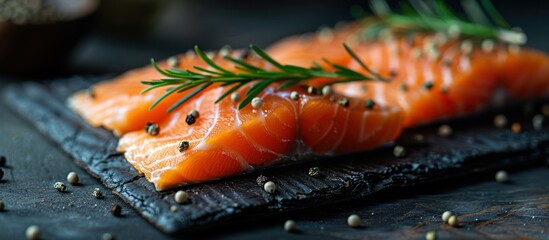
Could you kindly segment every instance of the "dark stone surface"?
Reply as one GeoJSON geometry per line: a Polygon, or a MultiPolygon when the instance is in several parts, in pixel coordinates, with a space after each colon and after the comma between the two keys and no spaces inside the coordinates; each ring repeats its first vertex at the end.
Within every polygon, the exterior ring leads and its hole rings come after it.
{"type": "MultiPolygon", "coordinates": [[[[524,126],[525,132],[518,134],[493,128],[491,114],[452,122],[456,136],[449,139],[438,137],[434,126],[409,131],[400,141],[406,146],[411,146],[410,139],[416,131],[426,134],[428,146],[409,148],[409,157],[395,160],[388,148],[361,154],[273,169],[205,184],[186,187],[190,194],[191,204],[179,205],[176,213],[168,209],[174,204],[172,192],[158,193],[115,151],[116,139],[107,131],[88,127],[62,104],[65,95],[89,83],[81,78],[52,82],[53,90],[41,84],[29,83],[5,89],[3,95],[9,104],[37,126],[66,151],[77,159],[77,163],[99,178],[152,223],[168,233],[183,230],[197,231],[223,224],[230,224],[224,227],[216,227],[218,233],[207,232],[185,233],[186,236],[217,236],[253,238],[265,234],[275,237],[320,237],[356,238],[366,234],[382,238],[405,236],[421,237],[427,229],[440,229],[442,236],[465,237],[502,237],[510,231],[533,237],[544,237],[549,217],[547,204],[548,200],[547,169],[529,170],[534,174],[521,174],[534,181],[523,182],[513,179],[513,184],[503,185],[488,182],[451,191],[424,195],[432,191],[459,186],[458,182],[432,183],[451,177],[470,183],[470,175],[487,170],[490,176],[496,169],[518,166],[539,166],[546,157],[549,131],[532,131],[526,119],[524,126]],[[439,215],[447,209],[457,211],[464,227],[455,229],[440,225],[439,215]],[[279,190],[274,196],[265,193],[255,180],[260,174],[277,183],[279,190]],[[351,212],[357,212],[365,218],[366,228],[350,229],[345,226],[345,219],[351,212]],[[288,216],[297,219],[302,233],[290,235],[282,231],[283,218],[288,216]],[[307,176],[308,168],[318,165],[322,176],[318,178],[307,176]],[[413,186],[422,182],[431,182],[427,187],[390,190],[402,186],[413,186]],[[339,202],[360,198],[342,208],[339,202]],[[363,197],[381,190],[385,192],[373,197],[363,197]],[[375,217],[370,216],[368,211],[372,211],[375,217]]],[[[114,232],[117,236],[157,238],[163,236],[138,217],[134,211],[110,193],[102,201],[91,197],[91,190],[100,184],[73,166],[56,147],[31,129],[10,112],[4,110],[6,122],[0,129],[5,132],[0,154],[8,156],[8,166],[2,186],[7,188],[2,197],[7,204],[7,209],[0,221],[12,231],[0,232],[6,236],[22,236],[26,225],[37,224],[43,226],[44,235],[50,238],[76,237],[96,238],[103,232],[114,232]],[[69,186],[69,193],[58,193],[52,186],[55,181],[65,181],[66,173],[77,170],[82,180],[82,186],[69,186]],[[111,216],[110,207],[115,203],[123,205],[123,218],[111,216]]],[[[102,187],[104,194],[110,191],[102,187]]]]}

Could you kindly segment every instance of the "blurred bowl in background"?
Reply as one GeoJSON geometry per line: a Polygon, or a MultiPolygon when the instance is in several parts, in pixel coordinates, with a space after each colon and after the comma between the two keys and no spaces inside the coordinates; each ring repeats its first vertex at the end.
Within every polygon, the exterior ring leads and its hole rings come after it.
{"type": "Polygon", "coordinates": [[[39,75],[55,72],[62,64],[70,51],[88,28],[91,19],[99,4],[99,0],[0,0],[0,74],[39,75]]]}

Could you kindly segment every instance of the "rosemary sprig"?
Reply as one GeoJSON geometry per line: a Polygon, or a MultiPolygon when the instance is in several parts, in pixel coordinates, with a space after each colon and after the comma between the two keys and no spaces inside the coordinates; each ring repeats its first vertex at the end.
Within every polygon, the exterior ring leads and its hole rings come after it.
{"type": "Polygon", "coordinates": [[[400,1],[400,11],[392,11],[385,0],[370,0],[370,9],[374,12],[374,17],[368,17],[364,19],[365,25],[364,31],[365,37],[373,37],[378,36],[381,31],[388,29],[397,34],[405,34],[419,32],[448,32],[449,36],[456,33],[467,38],[493,39],[512,44],[525,44],[527,39],[525,34],[519,31],[513,30],[496,9],[489,0],[461,0],[464,13],[468,17],[459,17],[457,12],[449,6],[442,0],[434,0],[430,1],[418,0],[400,1]]]}
{"type": "Polygon", "coordinates": [[[149,86],[141,92],[143,93],[162,87],[172,86],[151,105],[150,109],[154,108],[157,104],[170,95],[192,89],[195,89],[184,96],[167,110],[169,113],[214,83],[221,83],[221,86],[232,86],[217,99],[216,103],[220,101],[232,93],[250,82],[257,81],[247,90],[246,95],[237,107],[241,109],[251,102],[251,100],[273,83],[278,82],[282,83],[277,89],[282,90],[299,84],[303,81],[315,78],[327,78],[336,80],[324,84],[329,85],[340,83],[358,81],[369,81],[374,80],[387,81],[367,67],[349,47],[344,44],[347,53],[365,69],[368,75],[363,74],[340,65],[325,60],[334,70],[330,71],[318,65],[312,67],[306,68],[293,65],[287,65],[280,63],[273,59],[265,52],[254,45],[250,45],[250,49],[262,59],[274,66],[277,70],[270,70],[252,65],[242,60],[228,56],[224,56],[224,58],[234,63],[239,72],[233,72],[218,65],[210,58],[196,45],[194,49],[197,55],[210,66],[213,70],[203,68],[195,66],[193,70],[183,70],[175,68],[169,69],[161,69],[153,59],[150,60],[155,69],[168,78],[148,81],[142,81],[142,83],[149,86]]]}

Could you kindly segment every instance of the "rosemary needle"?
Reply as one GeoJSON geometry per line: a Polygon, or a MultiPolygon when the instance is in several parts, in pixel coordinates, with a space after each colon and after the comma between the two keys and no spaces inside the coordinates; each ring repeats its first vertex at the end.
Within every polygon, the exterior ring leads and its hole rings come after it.
{"type": "Polygon", "coordinates": [[[276,82],[281,83],[277,89],[282,90],[297,85],[306,80],[314,78],[327,78],[336,80],[325,84],[319,87],[340,83],[358,81],[369,81],[373,80],[384,81],[386,80],[368,68],[348,46],[344,44],[346,51],[368,74],[366,75],[326,60],[324,61],[335,70],[331,71],[317,65],[307,68],[291,65],[286,65],[278,62],[257,46],[250,45],[250,50],[257,54],[263,60],[275,67],[275,70],[266,69],[258,66],[254,66],[240,59],[233,58],[229,56],[224,56],[225,59],[235,64],[235,68],[241,72],[234,72],[222,67],[217,64],[209,57],[196,45],[194,49],[197,55],[206,63],[210,66],[213,70],[203,68],[195,66],[193,70],[183,70],[175,68],[167,69],[161,69],[153,59],[150,60],[155,69],[168,78],[148,81],[142,81],[142,83],[149,86],[141,92],[144,93],[162,87],[170,86],[171,87],[151,105],[150,110],[154,107],[169,95],[180,93],[184,91],[191,90],[168,109],[168,112],[172,111],[193,97],[213,84],[218,83],[225,87],[230,86],[230,88],[226,91],[217,99],[216,103],[223,99],[250,82],[254,82],[251,87],[247,90],[245,96],[239,104],[237,108],[242,109],[270,85],[276,82]]]}
{"type": "Polygon", "coordinates": [[[410,33],[427,32],[445,32],[451,30],[457,30],[459,34],[468,38],[487,39],[492,39],[511,44],[525,44],[527,39],[525,34],[519,31],[513,30],[496,9],[489,0],[462,0],[463,11],[467,17],[461,17],[449,6],[442,0],[435,0],[431,1],[419,0],[400,1],[401,10],[397,12],[390,9],[385,0],[371,0],[371,8],[374,14],[374,17],[367,17],[363,19],[364,23],[363,33],[366,38],[372,38],[378,36],[380,32],[387,29],[392,31],[393,33],[406,35],[410,33]]]}

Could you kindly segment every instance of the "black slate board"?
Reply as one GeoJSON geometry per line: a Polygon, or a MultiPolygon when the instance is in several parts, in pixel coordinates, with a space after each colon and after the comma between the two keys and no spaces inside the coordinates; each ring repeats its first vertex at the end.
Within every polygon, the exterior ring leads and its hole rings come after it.
{"type": "MultiPolygon", "coordinates": [[[[174,192],[156,192],[152,186],[127,163],[121,154],[116,152],[117,138],[104,129],[91,127],[64,105],[65,98],[76,90],[85,88],[97,80],[76,77],[52,82],[47,84],[29,83],[13,85],[4,89],[4,97],[11,107],[34,124],[75,159],[77,164],[99,179],[152,223],[167,233],[197,230],[216,225],[231,223],[235,221],[268,216],[274,213],[290,211],[358,198],[395,186],[406,186],[484,171],[520,165],[537,164],[546,159],[549,143],[549,130],[533,131],[528,120],[523,121],[523,132],[519,134],[493,127],[491,114],[450,122],[456,133],[453,138],[443,138],[436,135],[436,126],[427,126],[405,132],[399,141],[406,146],[412,146],[412,136],[418,132],[424,133],[428,145],[421,147],[408,147],[408,157],[397,159],[392,156],[392,149],[388,147],[377,150],[315,162],[308,162],[292,166],[281,167],[213,182],[183,188],[190,193],[190,204],[177,205],[173,199],[174,192]],[[261,175],[277,183],[278,191],[273,195],[265,193],[255,180],[261,175]],[[308,169],[314,166],[321,168],[321,176],[316,178],[308,176],[308,169]],[[177,206],[177,211],[171,212],[171,206],[177,206]]],[[[519,114],[518,121],[523,117],[519,114]]]]}

